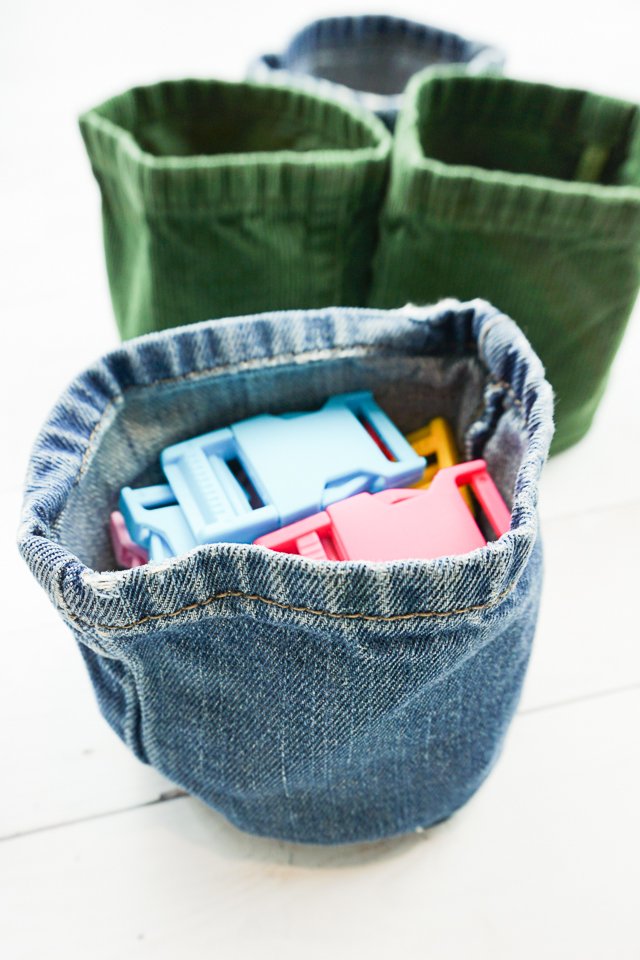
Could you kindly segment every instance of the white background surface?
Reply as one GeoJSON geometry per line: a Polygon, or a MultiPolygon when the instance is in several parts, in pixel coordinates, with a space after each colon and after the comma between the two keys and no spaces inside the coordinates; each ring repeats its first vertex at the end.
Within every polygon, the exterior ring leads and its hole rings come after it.
{"type": "MultiPolygon", "coordinates": [[[[543,609],[525,693],[502,759],[487,783],[463,811],[441,827],[400,841],[348,848],[307,848],[246,837],[194,799],[171,796],[171,784],[129,755],[98,714],[87,676],[71,637],[19,559],[14,544],[24,472],[31,442],[55,399],[75,373],[117,342],[105,280],[97,193],[76,127],[76,114],[134,83],[187,75],[241,78],[246,62],[260,51],[281,49],[289,33],[312,17],[345,9],[289,3],[113,2],[108,4],[23,2],[4,10],[0,43],[2,146],[0,154],[0,301],[2,320],[0,523],[2,631],[0,682],[0,953],[3,958],[138,958],[358,957],[625,960],[639,957],[640,831],[639,819],[640,635],[638,620],[640,505],[640,317],[635,313],[595,427],[584,443],[549,463],[541,491],[547,567],[543,609]]],[[[393,10],[502,45],[509,52],[509,74],[583,86],[640,101],[637,46],[640,18],[637,2],[504,4],[436,1],[393,10]]],[[[385,7],[351,0],[346,12],[385,12],[385,7]]]]}

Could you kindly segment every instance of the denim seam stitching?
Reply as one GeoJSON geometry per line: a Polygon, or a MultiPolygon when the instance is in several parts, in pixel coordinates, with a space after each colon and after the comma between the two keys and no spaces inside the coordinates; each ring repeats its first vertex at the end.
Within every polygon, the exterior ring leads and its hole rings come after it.
{"type": "MultiPolygon", "coordinates": [[[[391,622],[415,618],[444,618],[487,609],[499,604],[512,590],[517,582],[513,581],[497,597],[487,603],[460,608],[449,611],[419,611],[408,613],[387,615],[379,614],[345,613],[323,610],[285,603],[255,594],[250,594],[239,591],[223,591],[204,600],[187,605],[169,613],[151,614],[131,623],[122,625],[98,624],[94,625],[93,629],[106,631],[127,630],[155,620],[168,619],[186,612],[207,606],[218,600],[229,598],[240,598],[252,601],[256,601],[294,612],[304,613],[337,619],[391,622]]],[[[72,617],[80,622],[79,618],[72,617]]]]}

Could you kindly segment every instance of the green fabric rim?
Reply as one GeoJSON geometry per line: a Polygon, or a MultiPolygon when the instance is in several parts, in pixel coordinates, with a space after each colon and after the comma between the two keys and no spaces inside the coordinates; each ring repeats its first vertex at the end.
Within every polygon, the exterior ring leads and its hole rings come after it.
{"type": "Polygon", "coordinates": [[[447,222],[454,227],[522,234],[549,234],[556,237],[586,234],[622,244],[640,243],[640,110],[633,104],[589,92],[492,76],[470,76],[458,68],[444,67],[420,72],[410,81],[396,131],[390,185],[385,214],[390,221],[398,218],[447,222]],[[467,116],[481,121],[490,117],[504,125],[510,118],[513,123],[529,111],[542,123],[557,122],[563,115],[574,117],[574,136],[579,132],[588,145],[589,133],[612,144],[626,132],[628,152],[622,167],[627,184],[602,184],[562,180],[543,176],[445,163],[426,155],[420,138],[425,110],[442,112],[453,133],[467,116]]]}
{"type": "Polygon", "coordinates": [[[280,85],[187,79],[134,88],[84,113],[78,120],[95,174],[116,180],[137,208],[194,215],[214,206],[218,212],[263,210],[270,205],[298,209],[351,205],[386,175],[392,140],[380,120],[356,105],[344,105],[324,96],[280,85]],[[138,116],[160,120],[164,117],[198,115],[202,112],[231,107],[237,114],[238,122],[250,115],[267,120],[271,116],[283,117],[303,129],[316,131],[327,144],[327,149],[296,150],[292,149],[182,156],[158,156],[142,148],[131,131],[138,116]]]}

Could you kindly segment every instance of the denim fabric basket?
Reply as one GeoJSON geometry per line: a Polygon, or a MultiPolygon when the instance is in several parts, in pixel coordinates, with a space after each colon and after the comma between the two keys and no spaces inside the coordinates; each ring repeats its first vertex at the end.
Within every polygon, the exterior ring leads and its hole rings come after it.
{"type": "Polygon", "coordinates": [[[309,24],[294,35],[282,54],[264,54],[249,66],[249,76],[260,81],[285,82],[333,95],[347,104],[357,102],[376,114],[392,130],[402,102],[403,92],[410,78],[425,67],[453,63],[462,65],[469,73],[500,72],[504,65],[504,54],[496,48],[432,26],[390,15],[359,15],[322,18],[309,24]]]}
{"type": "Polygon", "coordinates": [[[475,792],[494,764],[517,703],[535,628],[541,582],[541,557],[536,508],[538,481],[552,435],[552,398],[539,361],[514,323],[483,301],[447,301],[435,307],[388,311],[336,308],[207,322],[131,341],[103,358],[73,382],[51,413],[35,445],[29,471],[20,538],[21,553],[79,643],[104,717],[136,755],[218,810],[245,831],[297,841],[332,843],[368,840],[409,832],[447,818],[475,792]],[[167,444],[257,413],[314,409],[332,394],[369,388],[403,431],[415,430],[437,413],[450,419],[466,457],[483,457],[513,511],[511,532],[466,556],[384,563],[312,561],[250,545],[205,545],[180,558],[127,571],[115,571],[106,523],[122,485],[158,482],[158,454],[167,444]]]}

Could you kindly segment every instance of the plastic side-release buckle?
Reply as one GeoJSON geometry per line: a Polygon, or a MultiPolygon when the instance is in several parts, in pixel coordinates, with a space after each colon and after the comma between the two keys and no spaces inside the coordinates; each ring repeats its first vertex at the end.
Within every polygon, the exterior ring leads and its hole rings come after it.
{"type": "Polygon", "coordinates": [[[486,541],[473,515],[462,498],[460,488],[468,483],[497,538],[509,530],[510,514],[482,459],[439,470],[428,490],[392,489],[372,495],[365,493],[332,505],[327,510],[258,539],[256,543],[273,549],[318,559],[386,561],[400,559],[431,559],[442,556],[464,554],[484,545],[486,541]]]}
{"type": "Polygon", "coordinates": [[[258,535],[274,528],[278,523],[277,512],[268,497],[260,478],[241,454],[233,428],[223,428],[165,448],[161,455],[162,467],[196,543],[225,541],[250,542],[258,535]]]}
{"type": "Polygon", "coordinates": [[[334,502],[366,490],[377,491],[417,480],[426,465],[367,391],[333,397],[317,412],[278,415],[264,414],[168,447],[160,456],[165,475],[197,543],[224,541],[249,542],[282,525],[312,514],[334,502]]]}
{"type": "Polygon", "coordinates": [[[123,569],[129,569],[144,565],[148,562],[148,552],[131,538],[123,516],[119,511],[113,511],[110,516],[109,526],[111,541],[115,559],[118,566],[123,569]]]}
{"type": "Polygon", "coordinates": [[[149,560],[159,560],[185,553],[194,548],[197,544],[171,488],[166,483],[137,489],[124,487],[120,492],[119,506],[131,539],[148,552],[149,560]]]}
{"type": "MultiPolygon", "coordinates": [[[[448,421],[442,417],[436,417],[420,429],[410,434],[406,438],[416,452],[427,460],[426,468],[420,480],[410,486],[419,489],[427,489],[430,485],[437,472],[441,469],[456,465],[460,462],[460,458],[453,432],[448,421]]],[[[462,494],[469,508],[474,509],[468,490],[464,489],[462,494]]]]}
{"type": "Polygon", "coordinates": [[[460,459],[452,430],[447,420],[442,417],[435,417],[420,429],[409,434],[406,438],[416,452],[425,458],[428,464],[422,476],[412,487],[422,489],[426,489],[440,469],[456,465],[460,459]]]}

